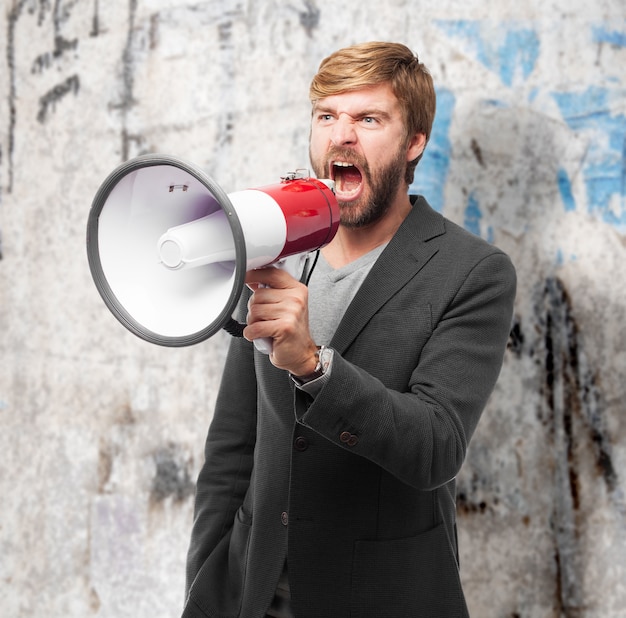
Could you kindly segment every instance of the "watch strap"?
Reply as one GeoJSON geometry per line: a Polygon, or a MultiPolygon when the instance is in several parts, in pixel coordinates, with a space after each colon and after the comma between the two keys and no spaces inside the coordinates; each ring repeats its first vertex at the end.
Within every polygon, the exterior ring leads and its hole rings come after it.
{"type": "Polygon", "coordinates": [[[317,362],[314,371],[308,374],[297,376],[290,374],[293,380],[300,386],[319,378],[324,375],[328,366],[328,361],[325,354],[326,346],[317,346],[315,354],[317,362]]]}

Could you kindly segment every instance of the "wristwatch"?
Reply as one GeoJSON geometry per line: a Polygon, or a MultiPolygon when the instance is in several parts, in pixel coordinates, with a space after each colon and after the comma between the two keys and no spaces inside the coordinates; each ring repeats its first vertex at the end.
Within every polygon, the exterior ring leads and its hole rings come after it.
{"type": "Polygon", "coordinates": [[[300,376],[291,375],[292,378],[297,384],[301,386],[318,378],[324,375],[330,363],[332,355],[332,350],[323,345],[317,347],[315,354],[317,361],[316,367],[313,372],[300,376]]]}

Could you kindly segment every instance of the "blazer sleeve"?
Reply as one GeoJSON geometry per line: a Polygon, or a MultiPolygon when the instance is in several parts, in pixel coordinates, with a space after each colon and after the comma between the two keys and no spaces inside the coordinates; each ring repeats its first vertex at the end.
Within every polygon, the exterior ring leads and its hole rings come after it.
{"type": "MultiPolygon", "coordinates": [[[[414,354],[415,364],[407,373],[410,377],[406,386],[389,388],[393,375],[404,371],[397,359],[411,356],[397,353],[399,345],[367,346],[360,342],[358,355],[351,355],[348,349],[343,357],[335,352],[331,377],[315,398],[300,391],[296,393],[296,416],[298,420],[343,448],[374,462],[405,483],[422,490],[433,489],[455,478],[463,462],[469,441],[499,375],[510,330],[516,286],[515,270],[509,258],[501,252],[493,252],[478,261],[450,293],[450,299],[441,310],[432,305],[432,328],[424,343],[415,343],[409,338],[401,343],[402,347],[421,346],[414,354]]],[[[403,324],[398,323],[389,327],[402,330],[403,324]]],[[[432,288],[444,287],[443,282],[437,282],[432,288]]],[[[432,297],[437,299],[437,291],[432,291],[432,297]]],[[[365,330],[359,337],[368,337],[365,330]]]]}
{"type": "Polygon", "coordinates": [[[256,393],[252,343],[238,338],[231,341],[213,416],[205,446],[205,460],[197,480],[193,525],[187,558],[186,581],[186,596],[200,569],[212,551],[233,525],[235,514],[242,503],[250,482],[256,437],[256,393]]]}

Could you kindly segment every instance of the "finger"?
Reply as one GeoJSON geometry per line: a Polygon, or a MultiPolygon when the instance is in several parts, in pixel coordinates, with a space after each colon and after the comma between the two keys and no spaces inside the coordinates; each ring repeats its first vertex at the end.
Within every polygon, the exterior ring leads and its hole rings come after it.
{"type": "Polygon", "coordinates": [[[259,338],[271,338],[273,339],[278,335],[277,320],[264,320],[258,321],[250,320],[247,324],[242,333],[245,339],[252,341],[259,338]]]}
{"type": "Polygon", "coordinates": [[[281,288],[292,287],[297,281],[288,273],[282,269],[273,267],[269,267],[248,271],[246,274],[245,280],[246,284],[260,284],[276,288],[281,288]]]}
{"type": "Polygon", "coordinates": [[[284,303],[289,301],[289,296],[285,293],[283,289],[273,288],[263,286],[257,288],[248,300],[248,311],[252,306],[271,305],[275,305],[284,303]]]}

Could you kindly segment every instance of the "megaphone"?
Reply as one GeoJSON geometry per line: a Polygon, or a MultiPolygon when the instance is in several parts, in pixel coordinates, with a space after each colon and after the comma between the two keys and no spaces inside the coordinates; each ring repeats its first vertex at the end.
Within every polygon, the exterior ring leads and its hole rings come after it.
{"type": "Polygon", "coordinates": [[[139,156],[120,165],[106,178],[95,195],[87,221],[87,256],[93,280],[105,304],[122,325],[139,337],[151,343],[171,347],[189,346],[206,340],[224,327],[233,335],[232,316],[244,287],[245,272],[273,264],[290,269],[294,276],[307,257],[331,241],[339,227],[339,209],[330,180],[319,180],[297,172],[289,174],[273,185],[226,194],[212,178],[191,163],[169,155],[152,154],[139,156]]]}

